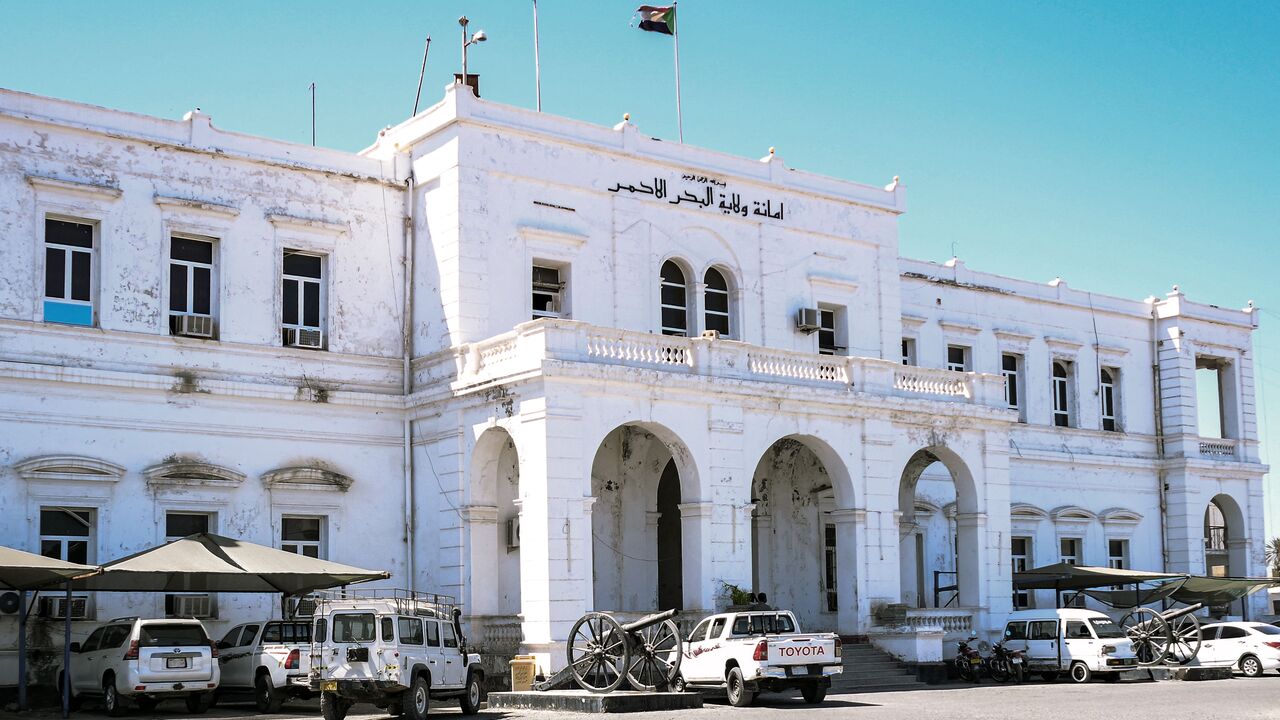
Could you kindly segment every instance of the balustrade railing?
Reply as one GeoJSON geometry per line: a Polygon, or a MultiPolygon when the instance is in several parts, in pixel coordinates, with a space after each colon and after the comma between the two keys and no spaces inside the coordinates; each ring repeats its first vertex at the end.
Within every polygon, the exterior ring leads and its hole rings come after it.
{"type": "Polygon", "coordinates": [[[471,616],[468,620],[468,642],[484,651],[495,653],[516,653],[522,641],[522,629],[521,620],[516,616],[471,616]]]}
{"type": "Polygon", "coordinates": [[[947,633],[969,633],[973,628],[973,613],[967,610],[951,608],[919,608],[906,610],[906,625],[912,629],[939,629],[947,633]]]}
{"type": "Polygon", "coordinates": [[[802,354],[760,350],[748,351],[748,370],[755,375],[844,384],[848,384],[849,378],[847,362],[829,360],[822,360],[822,356],[811,356],[802,354]]]}
{"type": "Polygon", "coordinates": [[[586,353],[589,358],[600,358],[625,364],[632,363],[650,365],[692,367],[693,355],[687,339],[658,335],[630,333],[617,333],[589,332],[586,339],[586,353]]]}
{"type": "Polygon", "coordinates": [[[973,393],[970,383],[964,374],[951,371],[903,366],[894,372],[894,390],[913,394],[971,398],[973,393]]]}
{"type": "Polygon", "coordinates": [[[1213,440],[1201,440],[1199,443],[1199,451],[1202,456],[1218,459],[1226,459],[1233,458],[1236,454],[1236,444],[1233,440],[1221,439],[1213,440]]]}

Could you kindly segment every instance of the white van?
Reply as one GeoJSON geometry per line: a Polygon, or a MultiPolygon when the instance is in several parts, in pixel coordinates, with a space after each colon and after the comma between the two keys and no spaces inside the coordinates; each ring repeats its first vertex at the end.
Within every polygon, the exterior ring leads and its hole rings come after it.
{"type": "Polygon", "coordinates": [[[1120,626],[1103,613],[1084,609],[1063,608],[1016,611],[1010,614],[1005,630],[1006,648],[1025,651],[1028,672],[1039,672],[1046,681],[1053,681],[1064,671],[1075,683],[1088,683],[1096,673],[1108,680],[1118,680],[1120,671],[1138,668],[1138,662],[1130,641],[1120,626]]]}

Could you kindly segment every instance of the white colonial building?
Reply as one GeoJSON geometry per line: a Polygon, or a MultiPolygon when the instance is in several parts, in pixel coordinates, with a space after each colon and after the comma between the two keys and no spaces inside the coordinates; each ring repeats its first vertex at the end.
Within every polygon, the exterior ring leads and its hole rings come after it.
{"type": "MultiPolygon", "coordinates": [[[[1181,293],[1135,301],[975,272],[957,260],[942,265],[900,258],[896,233],[906,188],[867,186],[792,170],[773,154],[756,161],[649,138],[628,121],[610,129],[479,100],[453,86],[442,100],[356,155],[223,132],[198,110],[175,122],[0,90],[0,543],[84,562],[101,563],[200,529],[395,573],[394,584],[455,594],[464,604],[473,639],[490,651],[552,653],[583,611],[709,610],[727,603],[727,586],[764,591],[812,628],[875,635],[880,608],[906,604],[909,626],[983,630],[999,625],[1014,604],[1052,604],[1054,597],[1012,594],[1014,569],[1057,562],[1242,575],[1262,574],[1263,510],[1251,344],[1258,313],[1193,303],[1181,293]],[[1220,423],[1199,427],[1197,382],[1216,385],[1220,423]]],[[[131,613],[205,615],[214,631],[279,609],[271,597],[101,595],[70,608],[87,620],[131,613]]],[[[0,616],[0,644],[11,659],[16,622],[0,616]]]]}

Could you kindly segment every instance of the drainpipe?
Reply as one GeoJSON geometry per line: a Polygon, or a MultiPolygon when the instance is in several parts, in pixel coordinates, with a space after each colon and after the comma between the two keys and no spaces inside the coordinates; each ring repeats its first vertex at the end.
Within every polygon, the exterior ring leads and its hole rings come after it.
{"type": "Polygon", "coordinates": [[[1167,542],[1167,500],[1166,475],[1164,466],[1165,454],[1165,443],[1162,406],[1162,390],[1159,357],[1159,339],[1157,301],[1153,296],[1151,312],[1152,316],[1151,332],[1153,359],[1152,365],[1153,385],[1153,403],[1159,506],[1160,540],[1161,544],[1162,572],[1168,572],[1169,556],[1167,542]]]}
{"type": "Polygon", "coordinates": [[[406,186],[406,201],[404,237],[404,266],[402,328],[402,393],[405,403],[403,425],[404,511],[404,535],[406,546],[405,558],[408,591],[416,590],[416,575],[414,541],[415,512],[414,471],[412,448],[412,424],[408,402],[413,389],[413,381],[411,363],[413,348],[413,264],[416,229],[414,210],[416,182],[412,170],[412,155],[410,154],[410,170],[406,186]]]}

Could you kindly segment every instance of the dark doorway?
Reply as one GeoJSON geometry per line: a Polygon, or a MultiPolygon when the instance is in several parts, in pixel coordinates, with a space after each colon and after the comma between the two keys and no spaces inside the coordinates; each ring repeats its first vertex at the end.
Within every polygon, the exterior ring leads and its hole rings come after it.
{"type": "Polygon", "coordinates": [[[683,609],[682,556],[681,522],[679,504],[681,499],[679,474],[674,461],[669,461],[662,474],[657,491],[657,511],[659,515],[657,526],[657,542],[658,610],[683,609]]]}

